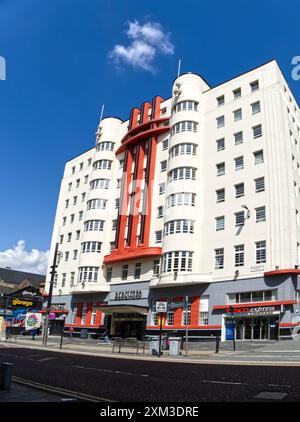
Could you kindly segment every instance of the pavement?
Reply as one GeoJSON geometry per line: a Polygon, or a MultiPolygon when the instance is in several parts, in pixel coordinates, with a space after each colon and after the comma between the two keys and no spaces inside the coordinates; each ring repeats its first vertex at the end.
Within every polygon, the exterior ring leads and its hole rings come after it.
{"type": "MultiPolygon", "coordinates": [[[[194,362],[240,364],[249,365],[277,365],[300,366],[300,341],[288,340],[277,341],[236,342],[236,351],[233,351],[233,342],[221,342],[219,353],[215,353],[215,341],[207,341],[193,342],[189,343],[188,356],[183,349],[180,356],[170,356],[168,351],[164,350],[162,356],[158,359],[173,362],[194,362]]],[[[49,336],[47,347],[43,349],[41,336],[32,341],[31,337],[18,336],[15,343],[14,339],[10,342],[0,342],[4,347],[9,345],[24,346],[35,349],[52,350],[66,353],[88,355],[92,356],[146,360],[156,360],[159,358],[150,354],[149,347],[147,347],[144,355],[140,352],[136,355],[136,349],[125,348],[118,352],[112,353],[112,344],[99,344],[96,340],[75,338],[71,339],[64,339],[61,351],[60,348],[60,336],[49,336]]]]}

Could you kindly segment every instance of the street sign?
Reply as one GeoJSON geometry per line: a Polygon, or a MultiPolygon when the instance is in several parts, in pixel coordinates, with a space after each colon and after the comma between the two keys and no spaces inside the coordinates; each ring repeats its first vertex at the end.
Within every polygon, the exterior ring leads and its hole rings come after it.
{"type": "Polygon", "coordinates": [[[184,308],[186,306],[186,302],[184,301],[182,302],[177,302],[169,303],[168,305],[168,309],[170,310],[182,307],[184,308]]]}
{"type": "Polygon", "coordinates": [[[157,314],[159,312],[167,312],[167,308],[168,302],[156,302],[156,310],[157,314]]]}

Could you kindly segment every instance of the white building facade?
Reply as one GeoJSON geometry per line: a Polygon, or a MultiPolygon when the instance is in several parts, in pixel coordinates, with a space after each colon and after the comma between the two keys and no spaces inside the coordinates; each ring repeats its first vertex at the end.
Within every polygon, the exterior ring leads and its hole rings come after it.
{"type": "MultiPolygon", "coordinates": [[[[276,62],[272,61],[213,88],[199,75],[192,73],[182,74],[173,82],[171,98],[165,100],[159,96],[131,110],[129,121],[123,121],[117,118],[104,118],[96,131],[96,146],[66,164],[59,197],[50,253],[49,273],[56,241],[61,254],[53,291],[53,304],[69,311],[67,323],[78,331],[84,330],[99,334],[107,328],[111,335],[140,337],[157,332],[161,318],[164,331],[183,333],[187,323],[192,337],[221,335],[223,340],[236,336],[237,340],[275,339],[290,334],[292,328],[298,324],[300,256],[300,115],[298,106],[276,62]],[[157,315],[155,309],[156,300],[172,303],[167,313],[157,315]],[[188,306],[182,306],[183,300],[188,300],[188,306]]],[[[49,290],[50,274],[45,289],[49,290]]]]}

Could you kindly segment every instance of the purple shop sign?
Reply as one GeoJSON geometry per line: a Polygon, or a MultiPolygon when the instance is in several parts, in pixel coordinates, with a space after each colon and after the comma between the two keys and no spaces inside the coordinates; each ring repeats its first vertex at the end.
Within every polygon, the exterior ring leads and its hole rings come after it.
{"type": "Polygon", "coordinates": [[[52,320],[56,318],[56,314],[54,313],[50,313],[49,316],[50,319],[52,320]]]}

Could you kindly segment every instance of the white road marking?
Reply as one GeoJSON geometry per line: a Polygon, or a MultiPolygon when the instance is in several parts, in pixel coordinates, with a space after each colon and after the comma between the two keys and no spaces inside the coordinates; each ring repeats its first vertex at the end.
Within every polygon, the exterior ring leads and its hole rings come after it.
{"type": "Polygon", "coordinates": [[[53,357],[48,357],[40,359],[39,358],[38,362],[42,362],[51,360],[55,360],[57,358],[53,357]]]}
{"type": "Polygon", "coordinates": [[[275,387],[286,388],[290,388],[293,386],[289,385],[285,385],[269,384],[258,384],[252,383],[254,384],[249,383],[237,382],[224,381],[208,380],[203,380],[200,382],[205,383],[220,384],[233,385],[252,386],[262,386],[275,387]]]}
{"type": "Polygon", "coordinates": [[[133,376],[148,377],[150,376],[146,374],[138,374],[126,372],[114,370],[101,369],[97,368],[93,368],[76,365],[74,365],[72,366],[80,369],[91,370],[99,372],[104,372],[117,374],[133,376]]]}

